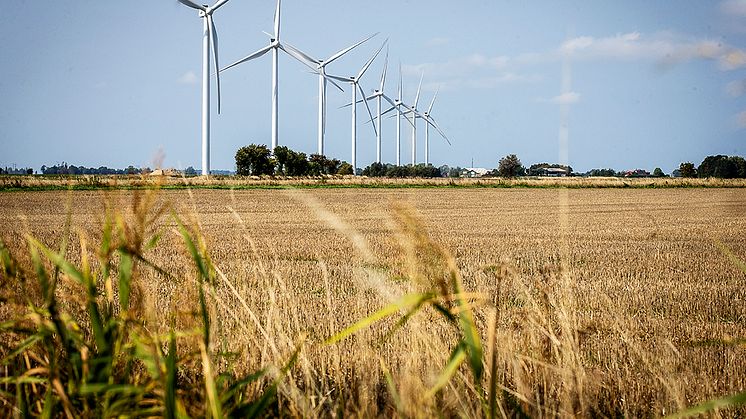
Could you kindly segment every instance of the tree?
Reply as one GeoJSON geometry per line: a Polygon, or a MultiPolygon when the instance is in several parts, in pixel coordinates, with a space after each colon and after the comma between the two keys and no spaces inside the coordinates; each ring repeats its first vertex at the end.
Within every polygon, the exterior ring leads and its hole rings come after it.
{"type": "Polygon", "coordinates": [[[346,162],[342,162],[339,166],[339,167],[336,174],[341,175],[352,175],[353,173],[353,169],[352,165],[346,162]]]}
{"type": "Polygon", "coordinates": [[[363,176],[376,177],[382,177],[386,175],[386,167],[382,163],[374,162],[362,171],[363,176]]]}
{"type": "Polygon", "coordinates": [[[612,177],[617,176],[617,172],[614,170],[610,168],[605,168],[607,169],[592,169],[586,173],[588,176],[593,177],[612,177]]]}
{"type": "Polygon", "coordinates": [[[522,164],[519,158],[514,154],[510,154],[500,159],[498,168],[498,172],[501,177],[512,177],[521,176],[525,174],[525,169],[522,164]]]}
{"type": "Polygon", "coordinates": [[[276,166],[276,173],[280,174],[287,175],[288,167],[288,163],[292,150],[285,146],[277,146],[274,150],[274,155],[276,166]]]}
{"type": "Polygon", "coordinates": [[[264,145],[253,144],[240,148],[236,153],[236,170],[238,175],[252,175],[256,176],[273,174],[273,165],[270,156],[270,150],[264,145]]]}
{"type": "Polygon", "coordinates": [[[719,155],[715,156],[707,156],[699,166],[697,169],[697,175],[702,178],[708,177],[723,178],[734,178],[738,177],[739,168],[736,162],[727,156],[723,155],[719,155]]]}
{"type": "Polygon", "coordinates": [[[656,167],[653,172],[653,176],[656,177],[664,177],[666,176],[662,169],[658,167],[656,167]]]}
{"type": "Polygon", "coordinates": [[[733,156],[728,158],[736,165],[737,169],[737,177],[740,178],[746,178],[746,161],[743,157],[737,156],[733,156]]]}
{"type": "Polygon", "coordinates": [[[697,172],[693,163],[689,162],[682,162],[679,167],[679,170],[681,177],[688,178],[692,178],[697,176],[697,172]]]}

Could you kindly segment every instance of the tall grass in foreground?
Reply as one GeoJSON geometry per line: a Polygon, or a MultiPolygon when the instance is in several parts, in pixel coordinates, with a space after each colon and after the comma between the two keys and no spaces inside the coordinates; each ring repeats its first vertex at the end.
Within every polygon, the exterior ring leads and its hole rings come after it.
{"type": "MultiPolygon", "coordinates": [[[[1,410],[21,416],[70,417],[135,416],[199,417],[304,416],[391,416],[544,417],[658,415],[688,406],[679,384],[635,342],[621,323],[614,332],[625,342],[624,354],[645,367],[646,379],[658,380],[666,393],[648,405],[634,405],[619,397],[618,382],[607,380],[585,362],[582,341],[588,332],[581,327],[570,284],[560,268],[547,267],[540,282],[523,279],[508,263],[483,267],[497,285],[497,291],[488,295],[469,289],[453,256],[430,237],[413,210],[397,207],[394,220],[404,258],[397,267],[380,267],[362,236],[307,195],[300,194],[299,201],[315,210],[318,216],[350,240],[363,261],[355,275],[361,293],[376,293],[382,307],[362,307],[363,319],[336,319],[337,312],[356,303],[357,297],[331,291],[329,272],[319,293],[329,309],[328,325],[320,325],[305,338],[299,325],[302,312],[281,273],[257,261],[240,281],[229,279],[214,265],[196,219],[186,223],[166,206],[157,206],[152,192],[136,193],[130,216],[110,208],[103,219],[101,237],[94,241],[80,234],[78,254],[71,254],[65,239],[58,250],[52,250],[33,237],[27,237],[28,251],[19,253],[0,246],[0,287],[7,302],[16,302],[23,315],[0,326],[0,355],[5,368],[0,379],[1,410]],[[178,234],[191,264],[185,269],[158,267],[151,257],[167,233],[178,234]],[[171,283],[175,290],[169,313],[150,314],[146,289],[171,283]],[[398,362],[386,355],[407,350],[398,362]],[[145,284],[143,278],[160,278],[158,283],[145,284]]],[[[687,416],[743,404],[744,394],[711,401],[680,414],[687,416]]],[[[255,246],[247,233],[246,244],[255,246]]],[[[244,222],[234,211],[239,226],[244,222]]]]}
{"type": "Polygon", "coordinates": [[[127,221],[123,215],[107,211],[98,249],[90,252],[88,238],[80,236],[80,264],[76,266],[66,259],[67,241],[63,240],[60,251],[51,250],[35,238],[27,236],[30,269],[13,256],[0,241],[1,286],[28,307],[24,316],[1,323],[2,344],[15,346],[3,354],[4,375],[0,378],[0,397],[5,411],[15,416],[68,417],[162,416],[166,417],[211,416],[255,417],[266,412],[276,397],[278,383],[297,359],[298,351],[291,355],[287,364],[278,371],[265,369],[243,376],[236,376],[229,367],[216,372],[214,365],[226,356],[213,348],[210,333],[210,294],[214,286],[215,274],[202,242],[173,215],[196,269],[196,287],[199,295],[198,326],[192,330],[175,331],[173,325],[166,335],[151,332],[151,326],[143,321],[136,298],[142,298],[138,276],[142,269],[151,269],[166,277],[172,275],[148,261],[148,251],[157,245],[161,232],[153,229],[154,223],[167,211],[166,207],[154,208],[153,192],[136,195],[133,221],[127,221]],[[78,319],[62,308],[58,288],[61,281],[71,281],[81,294],[69,296],[84,309],[78,319]],[[263,388],[250,394],[247,390],[253,383],[261,383],[263,388]]]}

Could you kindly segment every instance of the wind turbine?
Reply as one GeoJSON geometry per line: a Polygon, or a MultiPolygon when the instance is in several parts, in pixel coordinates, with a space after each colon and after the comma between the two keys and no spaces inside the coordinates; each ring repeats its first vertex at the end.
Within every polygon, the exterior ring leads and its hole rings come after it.
{"type": "Polygon", "coordinates": [[[261,57],[271,50],[272,54],[272,135],[271,139],[272,147],[272,153],[279,143],[278,100],[278,75],[279,51],[281,50],[303,63],[303,59],[293,52],[288,52],[284,47],[280,40],[281,2],[281,0],[278,0],[274,18],[274,34],[268,34],[270,41],[268,45],[249,55],[233,63],[220,70],[222,72],[245,62],[261,57]]]}
{"type": "MultiPolygon", "coordinates": [[[[343,77],[332,75],[328,75],[329,78],[343,82],[347,82],[351,84],[352,90],[352,132],[351,141],[352,151],[351,162],[353,169],[353,173],[356,174],[357,134],[357,116],[356,112],[357,106],[357,94],[359,90],[362,94],[362,97],[365,98],[365,94],[359,82],[362,77],[387,43],[387,40],[365,64],[356,76],[347,77],[343,77]]],[[[373,116],[367,101],[363,100],[370,117],[373,121],[373,116]]],[[[378,133],[374,125],[373,127],[374,131],[378,133]]]]}
{"type": "MultiPolygon", "coordinates": [[[[399,83],[398,87],[397,98],[393,100],[386,95],[381,91],[380,95],[392,105],[392,107],[381,113],[379,111],[378,119],[380,125],[381,116],[390,112],[396,110],[396,125],[397,129],[396,138],[396,165],[401,166],[401,118],[404,114],[402,111],[403,108],[409,111],[413,111],[413,109],[404,103],[402,99],[402,91],[403,87],[401,66],[401,62],[399,65],[399,83]]],[[[407,118],[405,119],[412,125],[412,121],[407,118]]]]}
{"type": "Polygon", "coordinates": [[[220,100],[220,85],[218,55],[218,38],[212,15],[217,10],[230,0],[219,0],[213,6],[201,5],[197,4],[190,0],[177,0],[182,4],[199,11],[199,17],[203,19],[203,58],[202,69],[203,73],[202,86],[202,175],[207,176],[210,172],[210,58],[211,50],[214,56],[215,71],[217,72],[216,80],[217,94],[217,110],[219,115],[221,109],[220,100]]]}
{"type": "MultiPolygon", "coordinates": [[[[296,55],[319,76],[319,102],[318,125],[318,147],[317,154],[324,155],[326,116],[326,89],[328,76],[325,71],[326,66],[330,64],[353,49],[379,34],[376,33],[346,48],[339,51],[327,59],[323,60],[314,59],[307,54],[287,43],[284,46],[287,52],[291,52],[296,55]]],[[[342,91],[344,90],[332,81],[335,86],[342,91]]]]}
{"type": "Polygon", "coordinates": [[[432,110],[438,94],[439,88],[435,93],[433,97],[427,110],[421,115],[416,115],[417,118],[422,118],[426,122],[425,129],[425,159],[424,161],[425,165],[429,165],[429,127],[431,126],[437,130],[438,132],[449,145],[451,145],[451,142],[432,117],[432,110]]]}

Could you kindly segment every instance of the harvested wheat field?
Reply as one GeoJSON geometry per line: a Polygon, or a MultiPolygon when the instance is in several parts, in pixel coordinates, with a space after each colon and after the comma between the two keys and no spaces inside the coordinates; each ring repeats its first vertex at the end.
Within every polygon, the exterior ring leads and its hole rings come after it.
{"type": "Polygon", "coordinates": [[[58,415],[113,415],[121,405],[152,415],[316,416],[529,416],[533,417],[664,416],[716,399],[714,415],[737,417],[746,414],[742,404],[746,385],[746,190],[742,189],[470,189],[317,189],[313,190],[38,192],[0,193],[0,238],[5,244],[0,315],[5,370],[0,392],[3,417],[20,408],[37,415],[46,396],[58,415]],[[78,361],[79,370],[58,373],[66,378],[81,374],[109,383],[96,387],[83,381],[57,387],[49,376],[59,368],[53,359],[78,361]],[[92,319],[92,301],[109,320],[118,345],[108,345],[92,319]],[[44,326],[54,332],[18,352],[11,349],[44,326]],[[51,296],[40,269],[51,279],[56,266],[60,272],[51,296]],[[77,338],[58,342],[50,338],[69,329],[77,338]],[[30,311],[36,309],[12,328],[7,321],[30,311]],[[57,258],[64,236],[70,239],[64,257],[57,258]],[[102,354],[103,366],[91,362],[93,354],[102,354]],[[240,378],[261,370],[261,374],[240,383],[240,378]],[[66,215],[71,214],[69,234],[65,234],[66,215]],[[22,374],[39,380],[13,381],[22,374]],[[138,385],[112,388],[119,381],[138,385]],[[40,240],[29,245],[25,233],[40,240]]]}

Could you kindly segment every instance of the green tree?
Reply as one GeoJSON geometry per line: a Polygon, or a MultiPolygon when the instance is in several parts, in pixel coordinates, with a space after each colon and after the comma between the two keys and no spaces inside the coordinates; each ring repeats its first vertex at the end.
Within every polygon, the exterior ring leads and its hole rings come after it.
{"type": "Polygon", "coordinates": [[[309,163],[306,154],[302,152],[297,152],[290,150],[287,161],[286,166],[287,174],[291,176],[308,176],[309,172],[309,163]]]}
{"type": "Polygon", "coordinates": [[[522,164],[519,158],[514,154],[510,154],[500,159],[498,168],[498,172],[501,177],[512,177],[521,176],[525,174],[525,169],[522,164]]]}
{"type": "Polygon", "coordinates": [[[688,178],[696,177],[697,176],[697,172],[693,163],[689,162],[682,162],[679,167],[679,169],[681,177],[688,178]]]}
{"type": "Polygon", "coordinates": [[[342,162],[339,166],[338,170],[337,170],[336,174],[341,175],[352,175],[353,173],[353,169],[352,165],[346,162],[342,162]]]}
{"type": "Polygon", "coordinates": [[[256,176],[263,175],[269,175],[273,174],[273,164],[270,155],[270,150],[264,145],[253,144],[240,148],[236,153],[236,170],[238,175],[252,175],[256,176]]]}
{"type": "Polygon", "coordinates": [[[276,173],[280,174],[287,175],[288,163],[289,158],[292,151],[288,147],[284,146],[277,146],[274,150],[274,155],[276,166],[276,173]]]}
{"type": "Polygon", "coordinates": [[[707,156],[699,166],[697,169],[697,175],[701,178],[709,177],[722,178],[737,178],[739,169],[735,161],[724,155],[718,155],[716,156],[707,156]]]}
{"type": "Polygon", "coordinates": [[[653,176],[656,177],[664,177],[666,176],[662,169],[658,167],[656,167],[653,172],[653,176]]]}
{"type": "Polygon", "coordinates": [[[737,156],[733,156],[728,158],[736,165],[737,169],[737,177],[740,178],[746,178],[746,161],[743,157],[737,156]]]}
{"type": "Polygon", "coordinates": [[[374,162],[363,170],[362,174],[365,176],[374,177],[382,177],[386,175],[386,167],[382,163],[374,162]]]}

